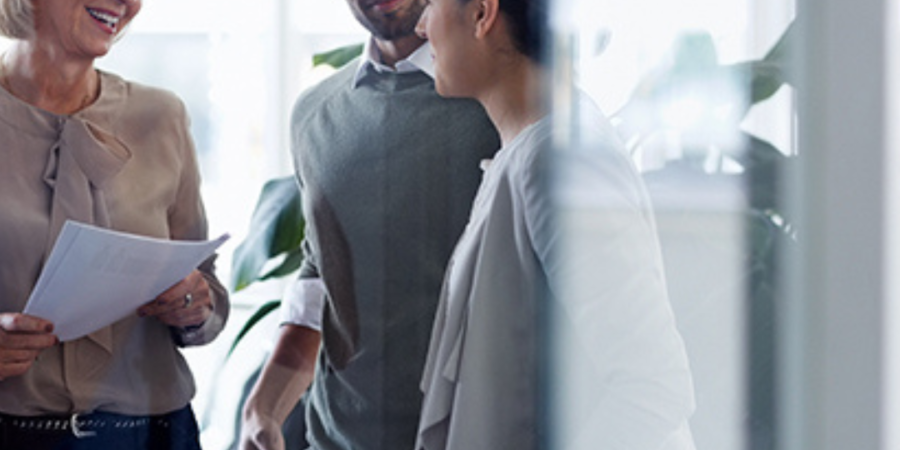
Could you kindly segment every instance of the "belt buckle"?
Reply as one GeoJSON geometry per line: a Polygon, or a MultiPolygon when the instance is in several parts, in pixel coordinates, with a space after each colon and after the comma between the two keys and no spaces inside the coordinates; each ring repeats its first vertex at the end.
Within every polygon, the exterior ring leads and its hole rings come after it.
{"type": "Polygon", "coordinates": [[[79,439],[95,436],[97,433],[94,431],[81,430],[78,421],[82,413],[75,412],[70,418],[70,422],[71,430],[74,436],[79,439]]]}

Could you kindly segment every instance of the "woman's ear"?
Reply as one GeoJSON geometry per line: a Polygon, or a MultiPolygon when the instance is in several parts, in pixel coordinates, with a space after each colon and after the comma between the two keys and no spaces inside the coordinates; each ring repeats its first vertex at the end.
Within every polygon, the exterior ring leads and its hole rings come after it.
{"type": "Polygon", "coordinates": [[[499,17],[499,0],[472,0],[477,3],[475,28],[475,38],[483,38],[494,28],[499,17]]]}

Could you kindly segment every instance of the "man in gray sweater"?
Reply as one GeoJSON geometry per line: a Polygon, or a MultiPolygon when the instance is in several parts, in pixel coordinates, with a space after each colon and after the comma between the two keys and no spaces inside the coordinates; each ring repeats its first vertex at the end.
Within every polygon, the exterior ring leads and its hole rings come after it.
{"type": "Polygon", "coordinates": [[[347,0],[355,16],[372,34],[361,57],[299,97],[292,116],[292,151],[306,219],[305,261],[293,290],[281,305],[284,319],[279,340],[244,408],[241,445],[243,449],[283,449],[281,425],[303,393],[309,388],[306,416],[309,446],[317,450],[395,450],[414,446],[421,403],[419,383],[445,268],[457,240],[467,222],[471,204],[481,178],[480,161],[491,158],[501,144],[482,107],[470,100],[440,98],[433,89],[430,47],[413,32],[423,7],[418,0],[347,0]]]}

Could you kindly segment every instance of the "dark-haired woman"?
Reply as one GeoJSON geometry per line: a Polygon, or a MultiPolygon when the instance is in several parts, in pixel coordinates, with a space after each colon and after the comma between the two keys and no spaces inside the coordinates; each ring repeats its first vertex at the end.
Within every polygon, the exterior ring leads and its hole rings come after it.
{"type": "Polygon", "coordinates": [[[660,253],[648,198],[634,165],[598,107],[577,93],[571,115],[578,139],[569,148],[552,147],[554,117],[544,108],[548,71],[540,59],[546,10],[537,0],[430,0],[416,30],[432,43],[437,91],[443,96],[475,98],[482,103],[501,136],[502,148],[488,165],[466,229],[449,263],[422,382],[425,394],[416,449],[482,450],[551,448],[619,450],[692,449],[693,443],[687,423],[694,407],[691,376],[685,351],[668,303],[660,253]],[[551,341],[565,343],[549,352],[538,351],[551,341]],[[573,386],[592,386],[582,392],[571,392],[573,386]]]}

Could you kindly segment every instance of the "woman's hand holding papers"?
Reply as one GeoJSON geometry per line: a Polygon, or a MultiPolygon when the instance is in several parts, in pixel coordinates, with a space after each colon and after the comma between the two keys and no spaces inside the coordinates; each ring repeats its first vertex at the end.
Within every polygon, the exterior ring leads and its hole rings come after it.
{"type": "Polygon", "coordinates": [[[213,303],[208,283],[199,271],[194,270],[191,274],[161,294],[157,298],[138,309],[138,314],[143,317],[153,316],[168,326],[185,328],[201,326],[213,313],[213,303]]]}
{"type": "Polygon", "coordinates": [[[42,351],[58,343],[58,339],[53,333],[53,324],[46,320],[33,316],[17,313],[0,313],[0,380],[10,377],[22,375],[27,372],[42,351]]]}

